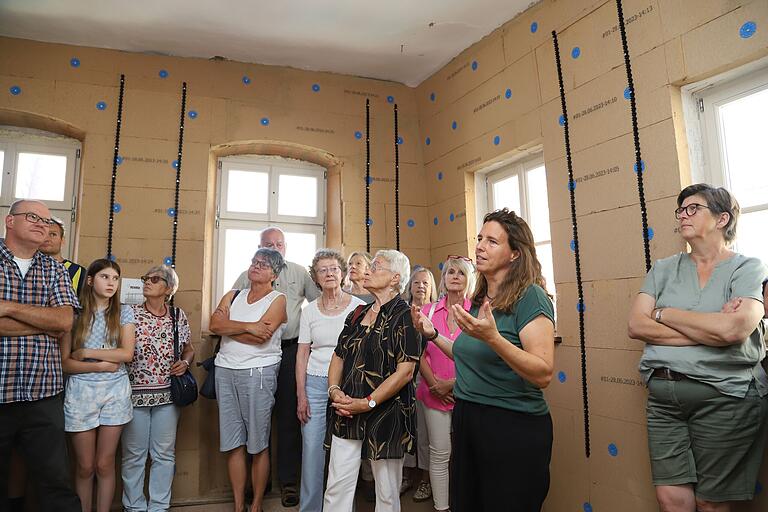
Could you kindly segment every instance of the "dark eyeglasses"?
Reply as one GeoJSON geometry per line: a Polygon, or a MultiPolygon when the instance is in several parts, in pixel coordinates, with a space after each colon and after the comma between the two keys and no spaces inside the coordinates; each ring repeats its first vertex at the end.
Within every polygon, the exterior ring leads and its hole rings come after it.
{"type": "Polygon", "coordinates": [[[160,280],[164,281],[167,285],[167,281],[165,278],[156,275],[148,276],[145,275],[140,278],[142,282],[142,283],[146,283],[148,281],[152,283],[153,284],[157,284],[160,280]]]}
{"type": "Polygon", "coordinates": [[[20,213],[11,213],[12,216],[24,215],[26,220],[31,223],[34,224],[41,222],[45,225],[50,226],[56,223],[55,221],[49,218],[44,218],[32,212],[22,212],[20,213]]]}
{"type": "Polygon", "coordinates": [[[253,267],[259,269],[266,269],[271,268],[271,266],[269,262],[260,260],[252,260],[251,265],[253,267]]]}
{"type": "Polygon", "coordinates": [[[687,217],[691,217],[695,215],[698,209],[701,208],[709,209],[708,206],[697,203],[691,203],[684,207],[680,207],[674,210],[675,217],[678,221],[680,219],[683,212],[685,212],[687,217]]]}
{"type": "Polygon", "coordinates": [[[464,256],[458,255],[450,255],[446,258],[449,260],[462,260],[468,262],[472,264],[474,263],[472,259],[464,256]]]}

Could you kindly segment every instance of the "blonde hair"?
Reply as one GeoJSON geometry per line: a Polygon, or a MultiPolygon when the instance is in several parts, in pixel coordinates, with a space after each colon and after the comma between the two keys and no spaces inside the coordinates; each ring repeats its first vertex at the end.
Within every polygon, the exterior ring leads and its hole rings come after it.
{"type": "MultiPolygon", "coordinates": [[[[531,285],[536,284],[546,291],[546,284],[542,272],[540,263],[537,258],[533,235],[525,220],[518,216],[514,212],[506,208],[486,214],[483,220],[483,224],[494,221],[501,225],[507,235],[510,249],[517,252],[519,256],[509,263],[509,267],[493,302],[494,308],[508,314],[513,312],[515,305],[527,288],[531,285]]],[[[473,306],[481,306],[487,294],[488,285],[485,276],[480,273],[472,300],[473,306]]]]}
{"type": "Polygon", "coordinates": [[[445,282],[449,269],[455,269],[463,273],[466,277],[465,287],[462,294],[465,297],[469,296],[475,287],[476,277],[476,270],[473,264],[465,259],[457,258],[449,258],[444,262],[439,286],[439,293],[441,296],[448,293],[445,282]]]}
{"type": "Polygon", "coordinates": [[[433,274],[429,269],[420,265],[415,265],[412,270],[406,288],[402,294],[404,300],[410,304],[413,300],[412,289],[412,285],[418,273],[425,272],[427,275],[427,279],[429,283],[430,289],[429,295],[426,299],[426,303],[435,302],[438,297],[437,290],[433,274]]]}
{"type": "MultiPolygon", "coordinates": [[[[107,268],[113,268],[120,277],[121,273],[120,266],[115,262],[105,259],[97,259],[89,265],[86,274],[86,279],[80,294],[79,299],[82,309],[75,322],[72,339],[72,351],[82,347],[82,342],[89,336],[96,312],[96,302],[93,289],[93,280],[98,273],[107,268]]],[[[120,280],[114,295],[109,298],[107,307],[104,314],[106,323],[106,342],[113,348],[117,346],[120,336],[120,318],[121,314],[120,293],[120,280]]]]}

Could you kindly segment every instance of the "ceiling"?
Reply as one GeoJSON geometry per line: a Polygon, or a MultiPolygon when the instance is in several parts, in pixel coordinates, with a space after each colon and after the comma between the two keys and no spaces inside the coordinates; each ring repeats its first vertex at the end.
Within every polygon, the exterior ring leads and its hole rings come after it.
{"type": "Polygon", "coordinates": [[[462,51],[532,4],[532,0],[397,0],[381,1],[339,0],[224,0],[217,2],[192,0],[0,0],[0,35],[42,41],[176,56],[208,58],[218,56],[237,61],[285,66],[318,71],[326,71],[396,81],[411,86],[418,85],[462,51]]]}

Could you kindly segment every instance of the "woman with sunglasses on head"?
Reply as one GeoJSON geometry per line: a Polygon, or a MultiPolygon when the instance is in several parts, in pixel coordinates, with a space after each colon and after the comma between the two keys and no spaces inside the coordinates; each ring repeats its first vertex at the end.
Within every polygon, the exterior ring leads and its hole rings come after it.
{"type": "Polygon", "coordinates": [[[421,340],[413,328],[408,305],[400,296],[408,281],[410,270],[409,260],[403,253],[393,250],[382,250],[377,253],[364,279],[364,287],[377,298],[373,304],[360,306],[347,316],[328,370],[328,396],[330,400],[325,445],[330,451],[327,488],[324,497],[324,510],[331,512],[351,512],[354,507],[355,490],[361,459],[370,459],[375,479],[377,512],[398,512],[400,508],[399,488],[402,479],[403,455],[414,451],[415,395],[413,375],[421,353],[421,340]]]}
{"type": "Polygon", "coordinates": [[[411,308],[416,328],[455,362],[456,378],[453,391],[455,402],[452,417],[452,448],[450,470],[450,503],[452,512],[497,511],[534,512],[540,510],[549,488],[549,467],[552,445],[552,422],[542,390],[551,382],[554,365],[554,308],[547,293],[531,230],[522,218],[505,208],[485,215],[475,251],[478,280],[468,313],[460,303],[451,306],[457,325],[462,331],[453,343],[442,335],[422,311],[411,308]]]}
{"type": "Polygon", "coordinates": [[[142,278],[145,301],[141,304],[132,306],[136,328],[136,340],[133,360],[129,366],[128,373],[132,388],[133,419],[124,429],[122,440],[122,476],[123,484],[122,505],[127,512],[152,511],[166,511],[170,508],[171,489],[175,468],[175,442],[180,409],[171,401],[170,382],[172,375],[181,376],[188,370],[194,358],[194,349],[190,341],[190,327],[184,311],[177,307],[172,311],[169,302],[178,289],[179,283],[178,276],[173,268],[165,265],[151,267],[142,278]],[[149,479],[149,500],[144,496],[145,470],[148,455],[151,460],[149,479]],[[174,348],[174,323],[176,327],[180,358],[176,359],[174,348]]]}
{"type": "Polygon", "coordinates": [[[648,385],[647,422],[651,467],[657,498],[662,510],[673,512],[729,512],[733,501],[752,500],[766,437],[768,378],[760,362],[765,357],[761,320],[764,313],[761,285],[768,273],[759,259],[746,257],[732,251],[740,209],[735,199],[727,190],[704,184],[687,186],[678,196],[676,214],[681,238],[692,249],[655,262],[631,308],[628,325],[629,336],[646,343],[640,363],[640,371],[648,385]]]}
{"type": "Polygon", "coordinates": [[[357,306],[365,304],[363,300],[342,291],[341,287],[346,270],[346,262],[338,252],[328,249],[321,249],[314,256],[310,270],[310,275],[322,292],[321,296],[307,305],[302,311],[296,367],[296,378],[298,405],[297,414],[302,424],[302,437],[303,441],[301,473],[300,512],[318,512],[322,510],[325,455],[323,448],[326,426],[326,411],[328,400],[328,367],[346,318],[357,306]]]}
{"type": "Polygon", "coordinates": [[[211,331],[222,336],[220,348],[215,360],[215,381],[219,415],[220,451],[227,454],[228,473],[233,492],[235,512],[261,512],[270,466],[268,449],[278,373],[282,357],[281,338],[287,322],[286,295],[274,290],[274,283],[285,265],[281,252],[267,248],[261,248],[255,253],[248,271],[249,289],[231,291],[225,294],[211,317],[209,327],[211,331]],[[250,507],[246,509],[245,496],[246,480],[250,474],[254,498],[250,507]],[[252,455],[251,468],[246,467],[247,453],[252,455]]]}
{"type": "MultiPolygon", "coordinates": [[[[419,490],[431,484],[431,488],[425,492],[427,499],[432,496],[435,511],[444,511],[449,509],[449,462],[451,451],[451,419],[454,401],[453,389],[455,381],[455,368],[453,360],[444,354],[433,342],[428,341],[420,362],[421,379],[417,389],[417,406],[419,426],[423,423],[427,434],[429,455],[429,483],[421,482],[413,499],[419,502],[419,490]]],[[[468,297],[474,288],[475,278],[475,269],[471,259],[463,256],[452,255],[444,262],[439,287],[440,300],[423,306],[421,310],[432,323],[439,334],[445,339],[453,341],[462,333],[452,307],[457,305],[466,311],[470,309],[471,301],[468,297]]]]}

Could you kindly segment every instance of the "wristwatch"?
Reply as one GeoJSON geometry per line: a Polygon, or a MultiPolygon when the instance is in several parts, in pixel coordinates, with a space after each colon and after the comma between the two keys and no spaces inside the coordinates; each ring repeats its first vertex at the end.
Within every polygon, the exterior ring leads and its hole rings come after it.
{"type": "Polygon", "coordinates": [[[368,395],[366,398],[368,405],[369,408],[372,409],[376,407],[377,403],[376,401],[372,399],[371,395],[368,395]]]}
{"type": "Polygon", "coordinates": [[[654,319],[657,323],[661,323],[662,315],[663,308],[659,308],[655,310],[654,315],[654,319]]]}

